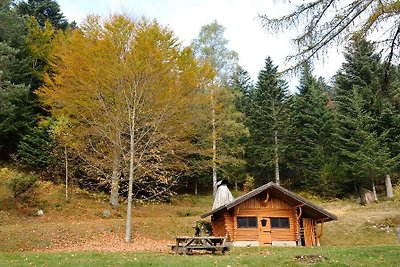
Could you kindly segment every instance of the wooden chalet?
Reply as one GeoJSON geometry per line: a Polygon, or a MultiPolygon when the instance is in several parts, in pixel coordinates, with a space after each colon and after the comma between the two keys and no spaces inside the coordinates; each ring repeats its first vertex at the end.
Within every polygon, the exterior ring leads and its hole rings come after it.
{"type": "Polygon", "coordinates": [[[323,224],[328,221],[337,220],[336,216],[273,182],[270,182],[232,201],[201,215],[202,219],[211,215],[211,220],[214,236],[225,236],[228,242],[232,242],[232,246],[314,246],[319,245],[319,239],[323,232],[323,224]]]}

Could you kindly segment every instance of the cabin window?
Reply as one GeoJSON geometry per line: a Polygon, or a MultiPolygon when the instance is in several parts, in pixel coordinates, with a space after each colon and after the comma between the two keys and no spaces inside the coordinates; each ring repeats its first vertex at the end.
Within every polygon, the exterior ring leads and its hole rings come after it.
{"type": "Polygon", "coordinates": [[[271,218],[271,228],[290,228],[289,219],[290,218],[271,218]]]}
{"type": "Polygon", "coordinates": [[[255,217],[237,217],[237,222],[238,228],[256,228],[258,227],[257,222],[257,218],[255,217]]]}

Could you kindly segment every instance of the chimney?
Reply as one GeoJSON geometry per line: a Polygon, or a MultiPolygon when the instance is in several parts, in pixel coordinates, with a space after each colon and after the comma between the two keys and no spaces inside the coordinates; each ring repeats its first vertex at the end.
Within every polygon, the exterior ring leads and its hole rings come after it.
{"type": "Polygon", "coordinates": [[[224,179],[217,183],[217,189],[212,209],[216,209],[234,200],[234,199],[228,187],[228,181],[224,179]]]}

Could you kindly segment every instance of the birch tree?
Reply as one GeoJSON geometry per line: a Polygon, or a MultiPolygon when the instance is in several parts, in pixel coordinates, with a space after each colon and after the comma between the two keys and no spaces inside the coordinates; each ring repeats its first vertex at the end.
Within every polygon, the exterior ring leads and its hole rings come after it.
{"type": "Polygon", "coordinates": [[[135,37],[124,59],[128,64],[124,65],[127,71],[124,80],[125,85],[122,90],[124,98],[125,109],[128,113],[129,121],[126,122],[129,129],[129,178],[128,203],[125,240],[129,243],[131,234],[130,225],[133,184],[134,180],[148,171],[145,165],[149,162],[145,159],[155,154],[160,157],[164,146],[170,146],[173,139],[186,137],[184,128],[188,126],[188,119],[190,107],[195,99],[203,82],[209,83],[211,72],[207,73],[201,70],[188,49],[181,49],[171,31],[161,27],[156,23],[151,23],[143,21],[136,26],[135,37]]]}
{"type": "Polygon", "coordinates": [[[225,28],[216,21],[203,26],[200,31],[198,38],[194,39],[192,45],[196,57],[210,64],[216,72],[216,76],[213,83],[207,87],[210,98],[210,113],[212,148],[212,170],[213,192],[216,193],[217,173],[220,172],[227,179],[229,166],[235,166],[236,169],[245,163],[238,157],[239,151],[244,149],[236,140],[233,145],[231,142],[239,136],[248,133],[243,124],[242,114],[234,108],[235,95],[233,91],[228,88],[229,81],[238,67],[238,56],[236,52],[231,50],[227,47],[228,41],[224,36],[225,28]]]}

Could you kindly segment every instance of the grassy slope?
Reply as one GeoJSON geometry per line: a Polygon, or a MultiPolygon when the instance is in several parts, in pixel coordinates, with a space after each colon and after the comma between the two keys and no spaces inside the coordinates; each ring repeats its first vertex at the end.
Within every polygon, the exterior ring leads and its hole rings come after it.
{"type": "Polygon", "coordinates": [[[323,205],[324,207],[338,216],[338,221],[326,223],[323,237],[321,243],[324,245],[383,245],[387,244],[398,245],[397,233],[396,228],[400,226],[400,202],[392,201],[384,201],[366,206],[362,206],[354,203],[343,201],[323,205]]]}

